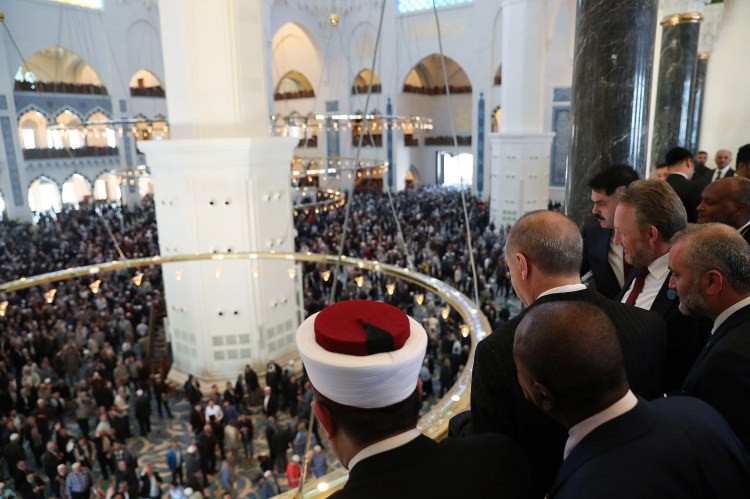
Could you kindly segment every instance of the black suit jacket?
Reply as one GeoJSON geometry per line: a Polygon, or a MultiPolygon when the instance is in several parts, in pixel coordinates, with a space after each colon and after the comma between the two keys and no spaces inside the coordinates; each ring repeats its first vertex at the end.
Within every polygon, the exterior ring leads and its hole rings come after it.
{"type": "Polygon", "coordinates": [[[350,472],[348,481],[342,490],[333,494],[331,498],[346,499],[418,498],[423,497],[438,498],[483,497],[526,498],[529,481],[528,462],[518,446],[511,440],[501,435],[487,434],[455,439],[447,439],[438,443],[422,435],[402,446],[367,458],[356,464],[350,472]]]}
{"type": "Polygon", "coordinates": [[[715,174],[715,170],[707,167],[703,164],[699,163],[694,163],[694,174],[691,180],[694,183],[699,184],[701,191],[712,181],[715,174]]]}
{"type": "Polygon", "coordinates": [[[701,196],[702,190],[699,185],[689,180],[681,174],[672,173],[668,175],[666,181],[673,189],[677,194],[685,207],[687,214],[688,222],[693,223],[697,223],[697,208],[701,201],[701,196]]]}
{"type": "Polygon", "coordinates": [[[683,386],[683,393],[703,399],[711,405],[726,419],[746,448],[750,450],[750,304],[735,312],[721,324],[714,333],[688,373],[683,386]]]}
{"type": "Polygon", "coordinates": [[[747,454],[727,424],[716,411],[700,400],[688,397],[671,397],[650,402],[640,401],[632,410],[599,426],[581,440],[561,466],[549,496],[558,499],[636,498],[640,499],[685,498],[750,498],[750,467],[747,454]]]}
{"type": "MultiPolygon", "coordinates": [[[[669,277],[667,277],[654,300],[650,310],[659,314],[665,320],[667,329],[666,344],[666,356],[664,388],[667,393],[676,392],[680,389],[687,373],[709,338],[713,322],[704,318],[689,317],[681,313],[679,309],[679,299],[674,292],[669,289],[669,277]]],[[[630,287],[638,272],[639,268],[633,268],[625,283],[623,290],[617,300],[621,300],[630,287]]]]}
{"type": "MultiPolygon", "coordinates": [[[[563,428],[525,398],[518,380],[512,353],[515,330],[526,312],[522,312],[483,340],[477,346],[472,374],[471,403],[472,428],[474,433],[495,432],[506,434],[515,440],[528,455],[532,465],[533,497],[543,497],[548,490],[561,461],[567,434],[563,428]]],[[[538,299],[530,308],[542,303],[557,301],[583,301],[599,306],[614,324],[623,348],[626,371],[634,392],[649,398],[659,397],[663,392],[662,373],[664,367],[665,325],[658,315],[610,300],[593,290],[586,290],[548,295],[538,299]]]]}
{"type": "Polygon", "coordinates": [[[582,232],[583,240],[583,255],[581,272],[582,276],[589,271],[593,273],[594,283],[597,291],[609,298],[614,298],[621,292],[621,287],[613,269],[609,262],[609,256],[610,242],[612,238],[613,230],[602,228],[596,220],[584,225],[582,232]]]}

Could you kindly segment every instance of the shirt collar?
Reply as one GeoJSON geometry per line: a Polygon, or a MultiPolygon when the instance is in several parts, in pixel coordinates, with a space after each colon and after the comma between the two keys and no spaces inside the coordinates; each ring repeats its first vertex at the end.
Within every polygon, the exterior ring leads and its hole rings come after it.
{"type": "Polygon", "coordinates": [[[569,435],[564,450],[564,460],[568,457],[574,448],[590,433],[603,424],[629,411],[634,408],[638,401],[632,391],[628,390],[626,394],[616,402],[602,411],[593,415],[570,428],[568,434],[569,435]]]}
{"type": "Polygon", "coordinates": [[[745,229],[747,229],[750,225],[750,221],[748,221],[748,222],[739,228],[737,230],[738,233],[742,234],[745,229]]]}
{"type": "Polygon", "coordinates": [[[742,308],[750,304],[750,295],[726,309],[720,314],[716,317],[711,333],[712,335],[721,325],[724,321],[730,317],[733,313],[742,308]]]}
{"type": "Polygon", "coordinates": [[[547,290],[539,294],[536,299],[538,299],[544,296],[553,294],[562,293],[568,293],[582,290],[587,289],[585,285],[581,283],[572,284],[555,287],[547,290]]]}
{"type": "Polygon", "coordinates": [[[668,258],[669,254],[667,253],[652,262],[648,267],[649,272],[652,276],[658,280],[662,280],[669,272],[668,263],[668,258]]]}
{"type": "Polygon", "coordinates": [[[379,441],[362,449],[349,461],[348,466],[349,470],[353,469],[356,464],[367,458],[396,448],[405,445],[418,437],[422,434],[416,429],[412,429],[407,431],[379,441]]]}

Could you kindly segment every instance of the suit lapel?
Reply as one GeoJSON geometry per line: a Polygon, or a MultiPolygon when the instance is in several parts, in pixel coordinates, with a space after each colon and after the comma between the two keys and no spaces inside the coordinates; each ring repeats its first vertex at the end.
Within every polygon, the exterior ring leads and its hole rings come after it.
{"type": "Polygon", "coordinates": [[[672,293],[673,296],[670,299],[669,278],[666,278],[655,298],[650,310],[658,313],[663,316],[664,316],[669,309],[679,302],[676,301],[676,294],[672,293]]]}

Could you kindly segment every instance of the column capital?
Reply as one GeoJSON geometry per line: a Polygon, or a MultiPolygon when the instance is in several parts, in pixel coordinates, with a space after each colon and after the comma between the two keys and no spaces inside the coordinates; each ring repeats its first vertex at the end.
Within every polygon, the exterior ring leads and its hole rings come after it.
{"type": "Polygon", "coordinates": [[[690,13],[673,14],[665,17],[661,22],[661,26],[672,26],[680,24],[698,23],[702,22],[704,18],[702,14],[697,12],[688,12],[690,13]]]}

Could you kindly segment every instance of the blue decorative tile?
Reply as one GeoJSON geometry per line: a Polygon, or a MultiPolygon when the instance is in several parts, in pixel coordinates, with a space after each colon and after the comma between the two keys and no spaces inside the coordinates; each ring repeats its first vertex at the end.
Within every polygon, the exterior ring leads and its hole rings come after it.
{"type": "Polygon", "coordinates": [[[571,100],[572,90],[569,86],[565,88],[554,88],[553,93],[553,102],[570,102],[571,100]]]}
{"type": "Polygon", "coordinates": [[[13,202],[15,206],[24,206],[25,204],[21,185],[16,153],[16,147],[13,135],[13,126],[9,117],[4,116],[0,118],[0,126],[2,130],[3,141],[6,153],[6,157],[13,198],[13,202]]]}
{"type": "Polygon", "coordinates": [[[552,125],[552,129],[556,134],[552,144],[550,172],[550,186],[557,187],[564,187],[566,180],[567,157],[568,153],[570,134],[570,106],[555,106],[553,110],[552,125]]]}

